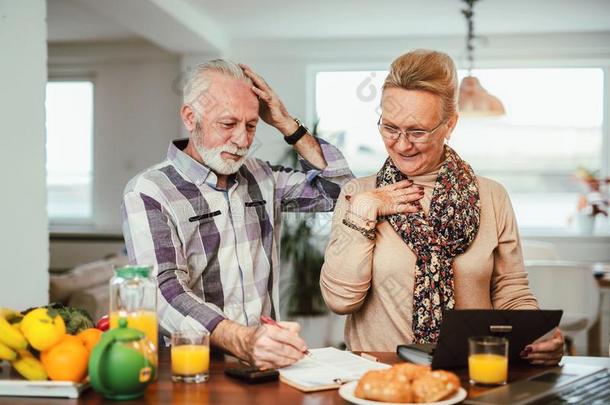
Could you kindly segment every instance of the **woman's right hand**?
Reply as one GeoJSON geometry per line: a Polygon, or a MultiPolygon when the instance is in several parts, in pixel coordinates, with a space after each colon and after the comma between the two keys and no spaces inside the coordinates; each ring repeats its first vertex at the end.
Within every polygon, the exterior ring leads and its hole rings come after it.
{"type": "Polygon", "coordinates": [[[423,187],[415,184],[410,180],[403,180],[396,183],[357,194],[350,198],[350,210],[357,215],[373,220],[380,216],[418,212],[422,208],[418,201],[424,196],[423,187]]]}
{"type": "Polygon", "coordinates": [[[424,187],[416,185],[410,180],[403,180],[396,183],[359,193],[350,198],[351,205],[350,210],[357,215],[371,219],[375,219],[381,216],[397,214],[405,214],[421,210],[421,204],[418,203],[424,195],[424,187]]]}

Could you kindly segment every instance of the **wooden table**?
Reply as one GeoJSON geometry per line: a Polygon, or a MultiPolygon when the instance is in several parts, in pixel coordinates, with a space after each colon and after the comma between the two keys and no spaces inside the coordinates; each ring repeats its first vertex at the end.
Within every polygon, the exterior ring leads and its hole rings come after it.
{"type": "MultiPolygon", "coordinates": [[[[249,385],[225,376],[223,372],[226,367],[235,366],[233,362],[222,358],[212,359],[210,379],[207,383],[195,384],[171,383],[170,374],[169,351],[165,349],[160,352],[160,375],[158,381],[147,388],[144,397],[136,400],[121,402],[117,402],[106,400],[91,389],[82,394],[79,400],[39,398],[0,397],[0,405],[21,405],[25,404],[46,405],[106,404],[184,404],[193,405],[212,404],[216,405],[259,404],[273,405],[294,404],[312,405],[347,404],[339,395],[337,390],[331,390],[306,394],[278,381],[255,385],[249,385]]],[[[532,366],[516,366],[510,368],[509,381],[516,381],[543,372],[547,368],[532,366]]],[[[394,353],[382,352],[372,352],[371,354],[383,362],[392,364],[400,361],[394,353]]],[[[486,390],[469,387],[466,370],[457,370],[463,385],[469,392],[469,397],[486,390]]]]}

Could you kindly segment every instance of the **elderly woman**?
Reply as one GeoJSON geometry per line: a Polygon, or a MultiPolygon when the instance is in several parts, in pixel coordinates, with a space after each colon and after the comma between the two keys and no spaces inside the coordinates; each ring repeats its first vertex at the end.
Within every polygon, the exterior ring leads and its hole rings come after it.
{"type": "MultiPolygon", "coordinates": [[[[345,331],[347,345],[351,350],[394,351],[397,344],[436,342],[444,309],[538,309],[537,301],[528,287],[516,221],[507,192],[498,182],[476,175],[468,163],[446,144],[457,122],[457,76],[453,61],[445,54],[432,51],[418,50],[402,55],[394,61],[383,86],[379,131],[389,156],[376,175],[354,180],[344,186],[335,209],[331,239],[326,252],[320,283],[325,301],[335,313],[348,314],[345,331]]],[[[563,355],[563,338],[558,329],[550,339],[528,345],[521,355],[538,364],[556,364],[563,355]]]]}

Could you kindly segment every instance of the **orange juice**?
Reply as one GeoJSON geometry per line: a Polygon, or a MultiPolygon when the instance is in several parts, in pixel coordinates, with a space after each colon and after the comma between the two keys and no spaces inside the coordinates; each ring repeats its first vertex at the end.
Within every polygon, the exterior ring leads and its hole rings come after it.
{"type": "Polygon", "coordinates": [[[469,370],[469,379],[475,382],[485,384],[502,384],[507,381],[508,367],[508,357],[496,354],[474,354],[469,356],[468,360],[469,370]]]}
{"type": "Polygon", "coordinates": [[[209,369],[210,357],[209,347],[205,345],[186,344],[171,347],[171,362],[172,374],[176,375],[187,376],[199,374],[203,373],[207,373],[209,369]]]}
{"type": "Polygon", "coordinates": [[[141,311],[131,312],[120,311],[111,313],[109,318],[110,322],[110,328],[114,328],[118,327],[118,321],[119,317],[127,318],[129,327],[142,331],[146,336],[154,345],[156,350],[158,350],[158,330],[157,315],[154,311],[139,310],[141,311]]]}

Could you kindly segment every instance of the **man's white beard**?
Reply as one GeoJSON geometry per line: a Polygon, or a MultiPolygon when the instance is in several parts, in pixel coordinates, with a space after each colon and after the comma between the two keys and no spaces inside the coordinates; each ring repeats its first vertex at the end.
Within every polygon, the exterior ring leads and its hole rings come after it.
{"type": "Polygon", "coordinates": [[[201,145],[196,145],[196,148],[202,159],[205,165],[218,174],[229,175],[237,172],[244,162],[249,148],[239,148],[233,145],[223,145],[210,149],[205,148],[201,145]],[[225,159],[221,157],[221,152],[227,152],[236,155],[242,156],[239,160],[225,159]]]}

